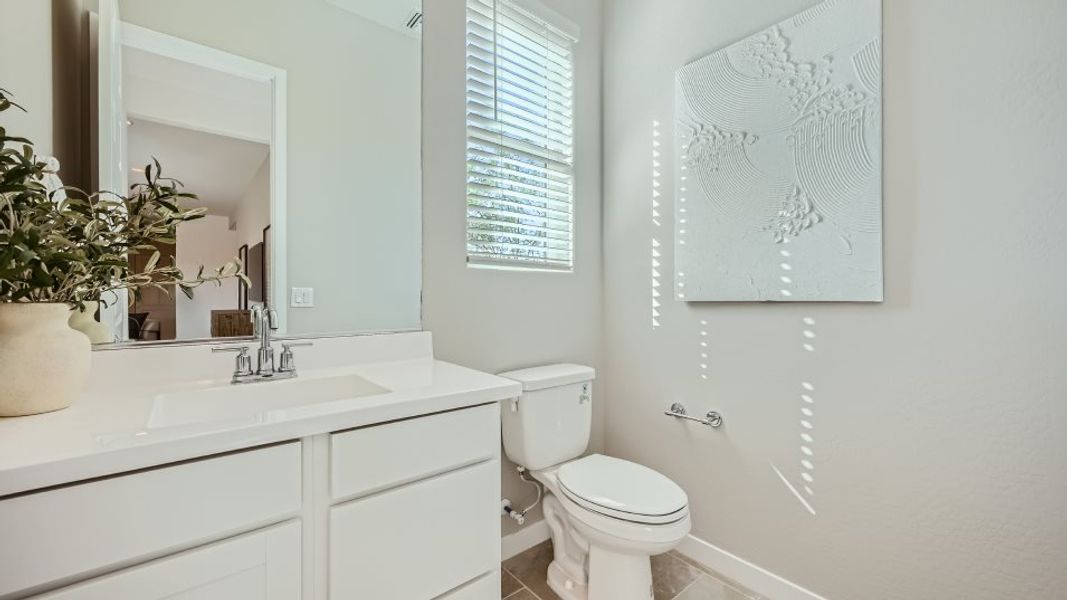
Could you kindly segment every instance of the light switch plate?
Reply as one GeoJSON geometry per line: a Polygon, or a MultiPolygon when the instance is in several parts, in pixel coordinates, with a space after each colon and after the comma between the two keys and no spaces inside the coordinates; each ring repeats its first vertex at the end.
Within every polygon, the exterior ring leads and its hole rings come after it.
{"type": "Polygon", "coordinates": [[[293,287],[291,293],[291,307],[296,308],[306,308],[314,306],[314,288],[307,288],[293,287]]]}

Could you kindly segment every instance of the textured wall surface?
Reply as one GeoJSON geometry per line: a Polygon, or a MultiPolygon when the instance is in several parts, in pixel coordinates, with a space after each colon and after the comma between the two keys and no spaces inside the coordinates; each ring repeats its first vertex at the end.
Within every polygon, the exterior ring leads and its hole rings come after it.
{"type": "Polygon", "coordinates": [[[680,68],[676,75],[673,151],[676,177],[674,298],[690,301],[882,301],[882,191],[881,0],[825,0],[819,4],[680,68]]]}
{"type": "Polygon", "coordinates": [[[1067,512],[1067,270],[1066,201],[1067,95],[1067,4],[1056,0],[888,0],[884,9],[885,125],[885,304],[662,304],[656,329],[650,320],[652,251],[658,252],[666,277],[673,267],[671,223],[652,223],[652,191],[659,190],[664,216],[672,212],[674,152],[661,146],[662,178],[653,180],[654,140],[670,138],[673,76],[678,67],[815,4],[809,0],[738,2],[731,0],[610,0],[605,3],[605,276],[607,376],[598,391],[606,400],[607,451],[648,464],[677,480],[691,495],[695,535],[833,600],[1063,598],[1067,592],[1067,512]],[[670,420],[659,413],[673,401],[685,402],[692,414],[718,408],[727,420],[719,432],[670,420]]]}
{"type": "MultiPolygon", "coordinates": [[[[581,28],[575,59],[575,260],[573,273],[529,272],[471,268],[466,267],[465,64],[465,0],[432,0],[425,2],[423,82],[424,158],[423,315],[425,329],[433,332],[437,357],[491,372],[558,362],[573,362],[600,367],[602,335],[601,256],[600,97],[601,1],[548,0],[545,4],[581,28]]],[[[504,460],[503,495],[522,505],[534,499],[532,488],[521,483],[510,465],[504,460]]],[[[594,448],[600,447],[599,417],[607,398],[594,400],[594,448]]],[[[515,531],[515,523],[507,518],[503,524],[505,534],[515,531]]],[[[529,522],[540,519],[539,509],[529,522]]]]}

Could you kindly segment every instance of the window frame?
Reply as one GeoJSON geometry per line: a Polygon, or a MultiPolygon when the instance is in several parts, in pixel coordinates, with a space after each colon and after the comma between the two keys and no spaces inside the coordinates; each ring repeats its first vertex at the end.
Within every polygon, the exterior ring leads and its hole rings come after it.
{"type": "MultiPolygon", "coordinates": [[[[575,167],[577,151],[578,60],[577,54],[580,35],[577,25],[536,0],[468,0],[465,4],[465,128],[465,189],[464,230],[466,243],[465,262],[468,269],[545,273],[574,273],[578,262],[577,238],[578,214],[577,189],[578,177],[575,167]],[[498,6],[503,5],[523,18],[541,26],[546,33],[534,41],[548,52],[554,52],[553,43],[566,50],[567,65],[563,71],[566,75],[569,95],[565,121],[559,121],[564,128],[569,161],[564,175],[568,186],[565,201],[569,219],[565,237],[558,240],[566,244],[567,260],[553,259],[548,244],[544,246],[546,256],[540,258],[489,252],[476,257],[472,252],[471,225],[473,217],[471,185],[478,172],[472,171],[472,148],[477,148],[477,139],[471,134],[472,120],[471,44],[472,39],[472,13],[477,10],[472,4],[491,9],[494,27],[499,23],[498,6]],[[566,47],[552,39],[553,35],[565,41],[566,47]]],[[[544,159],[544,163],[530,169],[544,171],[546,181],[553,173],[550,135],[545,135],[546,141],[543,153],[525,152],[544,159]]],[[[493,110],[497,111],[500,81],[495,71],[500,55],[494,37],[492,50],[494,72],[492,76],[493,110]]],[[[532,231],[558,231],[564,233],[563,229],[553,230],[548,222],[552,220],[548,215],[550,211],[547,202],[541,215],[531,217],[544,221],[545,225],[524,225],[532,231]]],[[[546,98],[552,94],[551,86],[547,84],[536,90],[545,92],[546,98]]],[[[544,116],[546,121],[559,112],[548,107],[544,116]]],[[[515,223],[515,235],[522,236],[523,223],[515,223]]],[[[508,142],[501,141],[498,151],[506,153],[508,142]]],[[[492,120],[494,125],[502,123],[495,111],[492,120]]],[[[508,172],[500,169],[504,176],[496,176],[502,180],[508,172]]],[[[504,212],[485,205],[488,210],[504,212]]],[[[508,236],[505,232],[496,232],[502,237],[508,236]]],[[[485,162],[486,166],[493,167],[493,162],[485,162]]],[[[482,241],[488,247],[494,242],[482,241]]],[[[552,132],[547,125],[543,131],[552,132]]],[[[488,219],[487,226],[495,225],[488,219]]],[[[476,13],[484,19],[485,13],[476,13]]]]}

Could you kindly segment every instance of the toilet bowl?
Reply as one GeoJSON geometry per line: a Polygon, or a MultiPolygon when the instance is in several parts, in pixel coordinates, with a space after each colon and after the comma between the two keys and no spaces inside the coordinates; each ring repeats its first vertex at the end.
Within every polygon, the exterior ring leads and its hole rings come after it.
{"type": "Polygon", "coordinates": [[[650,600],[652,596],[650,556],[672,550],[689,532],[691,526],[687,495],[677,484],[655,470],[635,463],[598,454],[578,458],[586,449],[591,421],[591,384],[595,371],[581,365],[553,365],[500,374],[523,383],[523,394],[502,409],[502,431],[505,451],[509,458],[526,469],[545,489],[543,506],[555,553],[547,575],[549,587],[564,600],[650,600]]]}

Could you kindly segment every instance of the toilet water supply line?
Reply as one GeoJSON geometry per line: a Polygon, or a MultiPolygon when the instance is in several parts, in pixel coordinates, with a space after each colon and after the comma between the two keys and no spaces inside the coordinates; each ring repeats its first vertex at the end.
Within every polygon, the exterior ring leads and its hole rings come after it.
{"type": "Polygon", "coordinates": [[[543,494],[542,486],[537,481],[529,479],[527,476],[528,470],[522,466],[518,466],[517,469],[519,476],[523,481],[532,485],[537,489],[537,495],[535,501],[531,504],[521,511],[514,510],[509,500],[504,500],[502,504],[503,512],[513,519],[521,526],[525,523],[525,517],[529,511],[536,507],[541,501],[543,494]]]}

